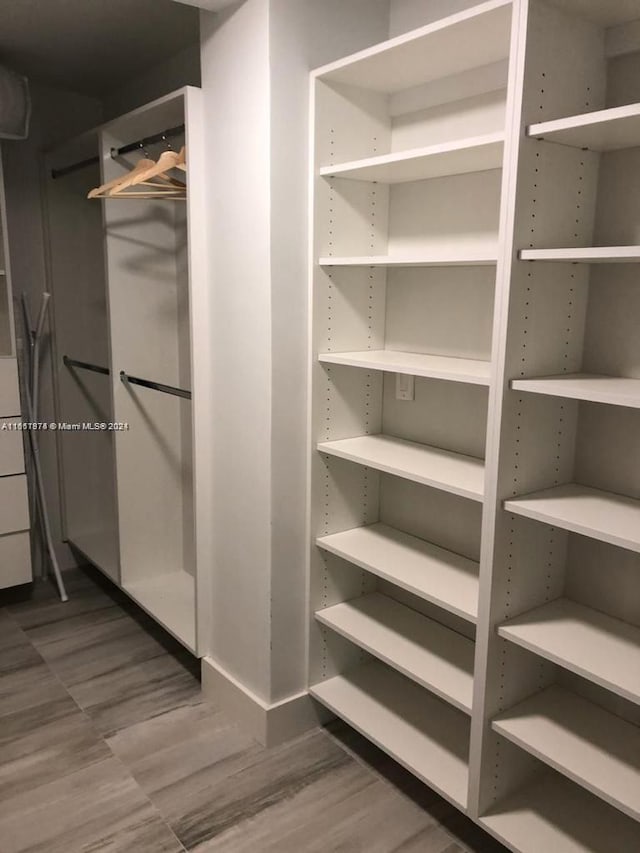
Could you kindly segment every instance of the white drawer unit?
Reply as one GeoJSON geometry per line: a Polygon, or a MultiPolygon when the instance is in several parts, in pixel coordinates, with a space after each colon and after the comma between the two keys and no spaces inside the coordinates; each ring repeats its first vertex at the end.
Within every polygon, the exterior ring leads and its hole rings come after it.
{"type": "Polygon", "coordinates": [[[0,535],[21,531],[29,530],[29,517],[27,483],[25,475],[0,477],[0,535]]]}
{"type": "Polygon", "coordinates": [[[29,531],[0,535],[0,589],[28,583],[32,580],[29,531]]]}
{"type": "Polygon", "coordinates": [[[17,363],[16,358],[4,358],[0,357],[0,416],[6,417],[19,415],[21,411],[20,402],[17,363]]]}
{"type": "Polygon", "coordinates": [[[25,469],[23,435],[23,430],[10,428],[17,423],[21,423],[21,418],[13,417],[11,418],[0,418],[0,476],[5,476],[25,473],[25,469]]]}

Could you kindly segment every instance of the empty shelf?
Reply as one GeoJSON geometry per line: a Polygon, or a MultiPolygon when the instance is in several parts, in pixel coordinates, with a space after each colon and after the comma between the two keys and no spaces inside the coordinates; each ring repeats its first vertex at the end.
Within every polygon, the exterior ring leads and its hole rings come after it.
{"type": "Polygon", "coordinates": [[[318,443],[319,451],[423,484],[478,501],[482,501],[484,485],[484,462],[480,459],[381,434],[318,443]]]}
{"type": "Polygon", "coordinates": [[[150,576],[145,579],[123,584],[123,589],[146,611],[161,624],[177,639],[193,652],[196,648],[195,625],[195,582],[193,576],[185,571],[178,571],[162,575],[150,576]]]}
{"type": "Polygon", "coordinates": [[[635,819],[640,818],[640,728],[559,686],[553,686],[527,699],[499,716],[491,723],[494,730],[635,819]]]}
{"type": "Polygon", "coordinates": [[[462,358],[386,350],[369,350],[371,351],[325,353],[319,354],[319,360],[324,363],[331,363],[383,371],[459,382],[471,384],[490,385],[490,362],[462,358]]]}
{"type": "Polygon", "coordinates": [[[383,524],[379,523],[317,538],[318,546],[380,577],[473,623],[477,620],[478,607],[479,567],[478,563],[383,524]]]}
{"type": "Polygon", "coordinates": [[[640,847],[640,825],[566,779],[552,772],[547,772],[491,808],[489,813],[480,818],[479,823],[516,853],[588,853],[636,853],[640,847]]]}
{"type": "Polygon", "coordinates": [[[460,808],[466,809],[468,774],[469,719],[464,714],[435,698],[422,688],[380,663],[373,662],[312,686],[309,691],[314,697],[443,796],[460,808]]]}
{"type": "Polygon", "coordinates": [[[520,251],[520,260],[582,263],[617,263],[640,262],[640,246],[630,245],[628,246],[615,246],[572,248],[540,249],[524,249],[520,251]]]}
{"type": "Polygon", "coordinates": [[[325,166],[320,169],[320,176],[342,178],[391,184],[416,181],[445,176],[501,168],[503,155],[504,141],[504,133],[494,133],[481,136],[358,160],[330,166],[325,166]]]}
{"type": "Polygon", "coordinates": [[[640,146],[640,104],[636,103],[582,114],[531,125],[527,132],[529,136],[583,149],[590,149],[596,151],[609,151],[640,146]]]}
{"type": "Polygon", "coordinates": [[[640,552],[640,501],[635,499],[577,484],[567,484],[505,501],[504,508],[509,512],[549,524],[630,550],[640,552]]]}
{"type": "Polygon", "coordinates": [[[640,703],[640,628],[567,599],[561,598],[525,613],[501,625],[498,630],[500,636],[636,703],[640,703]]]}
{"type": "Polygon", "coordinates": [[[443,699],[466,713],[471,714],[473,690],[474,642],[383,594],[373,593],[316,611],[317,620],[443,699]]]}
{"type": "Polygon", "coordinates": [[[315,75],[325,80],[382,92],[390,93],[506,59],[509,54],[511,22],[511,0],[492,0],[387,41],[316,70],[315,75]]]}
{"type": "Polygon", "coordinates": [[[635,408],[640,408],[640,379],[615,377],[593,374],[565,374],[521,380],[512,380],[511,387],[515,390],[551,396],[588,401],[635,408]]]}
{"type": "Polygon", "coordinates": [[[446,251],[442,252],[430,251],[421,254],[374,256],[320,257],[319,262],[320,266],[326,266],[393,267],[430,267],[453,266],[476,266],[497,265],[497,247],[471,251],[446,251]]]}

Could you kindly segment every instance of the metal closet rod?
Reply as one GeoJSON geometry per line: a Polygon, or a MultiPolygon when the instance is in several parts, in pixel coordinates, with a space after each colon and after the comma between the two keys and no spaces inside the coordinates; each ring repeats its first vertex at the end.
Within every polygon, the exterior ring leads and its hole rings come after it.
{"type": "MultiPolygon", "coordinates": [[[[128,153],[135,150],[144,149],[148,146],[181,135],[185,132],[185,125],[181,124],[137,141],[125,145],[118,148],[111,148],[111,157],[114,158],[120,155],[128,153]]],[[[91,165],[96,164],[100,162],[100,157],[97,156],[81,160],[59,169],[51,169],[51,176],[53,180],[60,178],[91,165]]]]}
{"type": "Polygon", "coordinates": [[[167,394],[190,400],[192,399],[191,391],[133,376],[128,375],[124,371],[120,371],[120,378],[122,382],[141,386],[167,394]]]}
{"type": "Polygon", "coordinates": [[[110,375],[110,371],[109,368],[104,367],[90,363],[73,359],[65,355],[63,357],[63,363],[69,368],[73,367],[97,373],[105,375],[110,375]]]}

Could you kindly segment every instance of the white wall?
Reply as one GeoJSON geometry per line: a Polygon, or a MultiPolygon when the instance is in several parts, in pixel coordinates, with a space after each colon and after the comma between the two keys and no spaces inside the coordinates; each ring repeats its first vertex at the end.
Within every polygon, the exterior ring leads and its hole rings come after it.
{"type": "Polygon", "coordinates": [[[313,67],[386,38],[388,29],[388,0],[247,0],[218,16],[201,16],[202,70],[209,164],[211,257],[214,322],[213,378],[215,417],[212,425],[215,557],[212,608],[211,657],[222,669],[265,702],[277,702],[306,688],[305,613],[306,373],[308,126],[309,72],[313,67]]]}
{"type": "Polygon", "coordinates": [[[200,43],[194,43],[133,78],[123,86],[107,94],[103,99],[104,120],[108,120],[124,114],[134,109],[186,85],[200,86],[200,43]]]}
{"type": "MultiPolygon", "coordinates": [[[[2,145],[5,169],[8,227],[14,299],[19,300],[23,291],[28,294],[33,315],[35,313],[42,293],[46,288],[45,247],[39,151],[67,137],[77,134],[102,121],[102,106],[98,100],[42,86],[33,86],[32,90],[33,114],[29,138],[24,141],[5,141],[2,145]]],[[[40,436],[40,452],[46,491],[51,514],[51,523],[61,565],[66,568],[76,564],[71,553],[61,540],[61,524],[57,450],[55,434],[42,432],[40,436]]],[[[43,345],[40,420],[54,421],[52,371],[47,335],[43,345]]],[[[22,336],[21,311],[16,309],[17,333],[22,336]]]]}
{"type": "Polygon", "coordinates": [[[250,0],[222,15],[201,14],[202,64],[207,159],[211,169],[206,177],[210,199],[209,222],[212,280],[212,371],[214,418],[210,428],[213,453],[214,548],[211,655],[218,665],[236,677],[245,687],[263,697],[268,696],[270,679],[269,622],[271,523],[270,459],[271,421],[270,155],[269,108],[270,102],[268,0],[250,0]]]}
{"type": "Polygon", "coordinates": [[[305,638],[308,618],[305,601],[307,544],[305,525],[307,449],[306,442],[307,383],[308,175],[309,128],[309,72],[314,68],[387,38],[389,0],[270,0],[271,81],[271,206],[272,388],[272,538],[271,647],[272,666],[270,699],[275,702],[306,688],[305,638]]]}
{"type": "Polygon", "coordinates": [[[390,12],[389,33],[392,37],[468,8],[478,4],[482,0],[390,0],[390,12]]]}

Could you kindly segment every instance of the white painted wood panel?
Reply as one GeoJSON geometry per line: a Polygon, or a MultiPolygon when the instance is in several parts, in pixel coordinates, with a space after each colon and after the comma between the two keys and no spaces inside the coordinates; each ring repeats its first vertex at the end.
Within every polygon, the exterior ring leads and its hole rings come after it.
{"type": "Polygon", "coordinates": [[[312,686],[310,691],[312,695],[447,799],[464,810],[466,806],[467,782],[468,717],[426,693],[423,689],[379,663],[366,665],[312,686]]]}
{"type": "Polygon", "coordinates": [[[492,724],[494,730],[617,808],[636,820],[640,815],[640,729],[562,687],[553,686],[529,698],[495,718],[492,724]]]}
{"type": "Polygon", "coordinates": [[[567,484],[505,501],[505,510],[534,520],[561,527],[572,532],[604,541],[617,546],[640,552],[640,501],[632,498],[577,484],[567,484]]]}
{"type": "Polygon", "coordinates": [[[521,260],[536,261],[580,263],[635,263],[640,262],[640,246],[630,245],[626,246],[607,246],[576,248],[540,249],[523,249],[520,253],[521,260]]]}
{"type": "Polygon", "coordinates": [[[26,530],[30,527],[26,475],[21,474],[17,475],[0,477],[0,535],[26,530]]]}
{"type": "Polygon", "coordinates": [[[9,417],[21,414],[18,378],[17,363],[16,358],[4,357],[0,357],[0,415],[9,417]]]}
{"type": "Polygon", "coordinates": [[[521,787],[510,796],[501,800],[480,818],[480,824],[516,853],[539,853],[544,850],[566,853],[611,853],[612,838],[614,840],[616,853],[635,853],[640,843],[640,825],[557,774],[550,773],[540,776],[532,782],[521,787]]]}
{"type": "Polygon", "coordinates": [[[640,628],[566,599],[558,599],[510,620],[499,628],[500,636],[620,695],[632,702],[640,703],[640,628]]]}
{"type": "Polygon", "coordinates": [[[319,547],[355,564],[359,567],[471,622],[476,622],[478,603],[478,563],[384,524],[379,523],[319,537],[316,541],[319,547]]]}
{"type": "Polygon", "coordinates": [[[526,392],[635,408],[640,408],[640,379],[624,378],[592,374],[568,374],[521,380],[513,380],[511,386],[514,390],[526,392]]]}
{"type": "Polygon", "coordinates": [[[384,595],[371,593],[318,611],[314,616],[322,624],[335,631],[460,710],[471,715],[474,646],[472,641],[384,595]]]}
{"type": "Polygon", "coordinates": [[[7,588],[32,582],[30,537],[29,531],[0,535],[0,589],[7,588]]]}
{"type": "Polygon", "coordinates": [[[10,429],[11,425],[22,425],[22,420],[14,418],[0,418],[0,476],[10,475],[23,473],[25,469],[24,450],[24,446],[23,441],[26,436],[25,432],[19,429],[10,429]]]}
{"type": "Polygon", "coordinates": [[[431,248],[427,251],[420,253],[395,253],[391,255],[351,256],[325,256],[319,258],[319,266],[407,267],[472,266],[495,265],[497,260],[497,246],[470,249],[461,249],[438,251],[431,248]]]}
{"type": "Polygon", "coordinates": [[[640,104],[630,104],[623,106],[582,114],[552,121],[534,124],[527,129],[529,136],[578,148],[599,151],[609,151],[640,146],[640,104]]]}
{"type": "Polygon", "coordinates": [[[508,55],[511,17],[511,0],[492,0],[478,6],[441,20],[350,57],[318,69],[315,74],[327,80],[389,93],[401,90],[426,81],[448,76],[504,59],[508,55]]]}
{"type": "Polygon", "coordinates": [[[319,357],[320,362],[346,365],[387,372],[405,374],[479,385],[488,385],[490,380],[490,366],[488,362],[461,358],[454,358],[407,352],[396,352],[389,350],[373,350],[369,351],[355,352],[322,353],[319,357]]]}
{"type": "Polygon", "coordinates": [[[386,435],[372,435],[318,443],[319,452],[332,455],[391,474],[479,501],[483,500],[484,476],[484,465],[482,460],[386,435]]]}
{"type": "Polygon", "coordinates": [[[394,184],[500,168],[502,164],[504,135],[499,133],[424,147],[320,168],[320,176],[349,178],[355,180],[394,184]]]}

